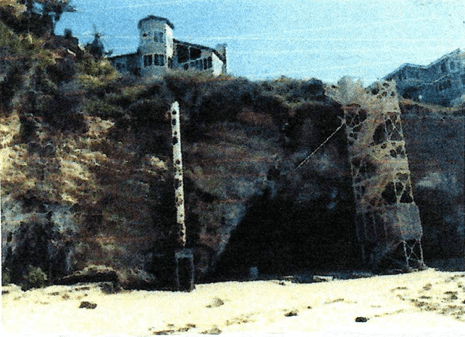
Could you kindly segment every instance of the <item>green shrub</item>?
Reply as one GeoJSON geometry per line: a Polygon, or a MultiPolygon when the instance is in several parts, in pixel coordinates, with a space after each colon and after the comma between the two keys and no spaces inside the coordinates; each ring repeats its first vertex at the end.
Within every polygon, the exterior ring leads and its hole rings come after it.
{"type": "Polygon", "coordinates": [[[22,289],[23,291],[28,290],[34,288],[41,288],[45,286],[47,282],[47,276],[42,270],[40,267],[32,267],[27,274],[25,284],[22,285],[22,289]]]}
{"type": "Polygon", "coordinates": [[[2,283],[2,286],[5,286],[9,284],[10,282],[10,272],[8,268],[5,268],[2,272],[1,279],[2,283]]]}

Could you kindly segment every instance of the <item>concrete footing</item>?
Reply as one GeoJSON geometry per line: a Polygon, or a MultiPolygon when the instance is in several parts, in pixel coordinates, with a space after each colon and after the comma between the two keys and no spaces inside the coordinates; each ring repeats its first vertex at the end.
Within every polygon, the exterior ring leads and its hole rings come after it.
{"type": "Polygon", "coordinates": [[[194,283],[195,279],[194,257],[191,249],[185,248],[175,252],[175,270],[176,286],[178,291],[185,291],[189,292],[196,288],[194,283]]]}

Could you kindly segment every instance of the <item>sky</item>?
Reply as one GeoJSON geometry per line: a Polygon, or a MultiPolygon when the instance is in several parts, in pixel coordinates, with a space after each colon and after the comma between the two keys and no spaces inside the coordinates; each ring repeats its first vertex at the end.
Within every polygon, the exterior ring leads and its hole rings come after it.
{"type": "Polygon", "coordinates": [[[64,28],[69,28],[82,44],[93,40],[94,26],[104,37],[105,47],[115,55],[136,52],[138,44],[137,22],[148,15],[164,16],[175,25],[174,36],[179,40],[214,47],[220,43],[227,43],[228,71],[233,75],[255,80],[275,79],[281,76],[300,79],[318,78],[328,83],[335,83],[344,76],[350,76],[367,85],[383,77],[404,63],[410,63],[426,65],[457,48],[465,49],[465,7],[462,0],[261,0],[72,0],[78,12],[63,14],[56,28],[56,34],[63,34],[64,28]]]}

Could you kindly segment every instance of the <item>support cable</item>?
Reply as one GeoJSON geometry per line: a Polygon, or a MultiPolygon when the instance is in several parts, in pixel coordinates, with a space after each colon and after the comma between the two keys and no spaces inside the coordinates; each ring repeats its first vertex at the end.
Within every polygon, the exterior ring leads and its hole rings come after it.
{"type": "Polygon", "coordinates": [[[313,155],[329,141],[345,124],[345,120],[341,119],[341,124],[328,138],[321,144],[309,155],[293,170],[295,171],[305,164],[313,155]]]}

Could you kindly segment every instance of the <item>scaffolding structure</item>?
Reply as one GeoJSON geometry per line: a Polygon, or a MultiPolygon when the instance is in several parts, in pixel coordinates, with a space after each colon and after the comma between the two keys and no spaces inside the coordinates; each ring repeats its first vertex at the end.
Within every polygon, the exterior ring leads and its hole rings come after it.
{"type": "Polygon", "coordinates": [[[401,115],[395,86],[395,82],[377,82],[368,92],[357,93],[358,98],[343,106],[349,156],[356,207],[356,222],[357,236],[362,248],[362,258],[374,269],[396,269],[405,270],[418,269],[424,266],[421,243],[422,231],[419,210],[413,199],[411,180],[401,122],[401,115]]]}

